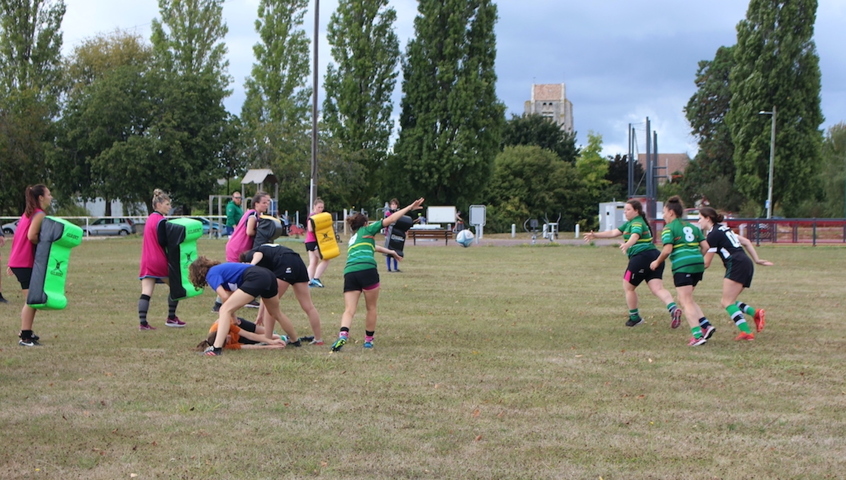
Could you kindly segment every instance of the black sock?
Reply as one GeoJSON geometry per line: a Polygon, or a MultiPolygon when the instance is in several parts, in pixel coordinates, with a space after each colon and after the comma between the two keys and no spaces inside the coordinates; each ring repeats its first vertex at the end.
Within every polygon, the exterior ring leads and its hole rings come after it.
{"type": "Polygon", "coordinates": [[[142,294],[139,299],[138,306],[139,320],[141,325],[147,325],[147,319],[146,319],[151,297],[148,295],[142,294]]]}
{"type": "Polygon", "coordinates": [[[172,300],[170,296],[168,296],[168,319],[172,320],[176,318],[176,310],[178,305],[178,301],[172,300]]]}
{"type": "Polygon", "coordinates": [[[22,340],[27,340],[31,339],[33,332],[32,330],[21,330],[19,337],[22,340]]]}
{"type": "Polygon", "coordinates": [[[375,331],[365,331],[365,335],[368,337],[373,337],[375,335],[375,331]]]}
{"type": "Polygon", "coordinates": [[[703,317],[699,319],[699,321],[700,327],[704,329],[711,325],[709,321],[708,321],[706,317],[703,317]]]}

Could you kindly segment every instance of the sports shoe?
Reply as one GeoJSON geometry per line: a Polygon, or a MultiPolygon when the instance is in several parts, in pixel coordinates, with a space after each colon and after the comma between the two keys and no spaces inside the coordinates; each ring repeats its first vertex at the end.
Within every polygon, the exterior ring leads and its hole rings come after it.
{"type": "Polygon", "coordinates": [[[347,337],[340,336],[337,340],[335,341],[331,347],[331,351],[334,352],[340,351],[343,346],[347,343],[347,337]]]}
{"type": "Polygon", "coordinates": [[[186,326],[186,323],[182,321],[177,317],[172,318],[174,319],[167,319],[165,323],[167,327],[181,328],[186,326]]]}
{"type": "MultiPolygon", "coordinates": [[[[31,339],[36,341],[40,340],[40,337],[33,332],[30,336],[31,339]]],[[[21,338],[21,334],[19,331],[19,338],[21,338]]]]}
{"type": "Polygon", "coordinates": [[[735,337],[734,341],[750,341],[755,339],[754,334],[752,333],[741,332],[735,337]]]}
{"type": "Polygon", "coordinates": [[[368,349],[372,349],[374,346],[373,342],[371,341],[365,341],[363,345],[364,348],[368,349]]]}
{"type": "Polygon", "coordinates": [[[309,342],[310,345],[313,345],[320,346],[324,345],[324,341],[320,339],[314,339],[309,342]]]}
{"type": "Polygon", "coordinates": [[[301,339],[298,338],[296,341],[290,342],[286,342],[287,347],[288,346],[301,347],[302,345],[301,339]]]}
{"type": "Polygon", "coordinates": [[[704,345],[707,341],[707,340],[703,335],[702,337],[696,338],[695,337],[690,339],[688,345],[689,346],[699,346],[704,345]]]}
{"type": "Polygon", "coordinates": [[[148,323],[145,324],[139,324],[139,330],[144,331],[150,330],[154,330],[157,329],[148,323]]]}
{"type": "Polygon", "coordinates": [[[683,317],[683,311],[678,307],[673,310],[671,314],[671,328],[674,329],[678,328],[680,326],[682,315],[683,317]]]}
{"type": "Polygon", "coordinates": [[[629,327],[633,327],[644,323],[644,321],[642,317],[638,316],[636,320],[633,320],[630,318],[626,321],[625,326],[629,327]]]}
{"type": "Polygon", "coordinates": [[[714,334],[716,330],[716,328],[712,325],[708,325],[708,326],[702,329],[703,334],[703,338],[707,339],[706,340],[711,338],[714,334]]]}
{"type": "Polygon", "coordinates": [[[260,306],[260,302],[257,300],[253,300],[246,305],[246,307],[253,308],[259,308],[260,306]]]}
{"type": "Polygon", "coordinates": [[[313,285],[320,288],[324,288],[324,286],[320,280],[316,278],[311,281],[315,284],[313,285]]]}
{"type": "Polygon", "coordinates": [[[216,348],[212,346],[208,346],[201,355],[208,356],[220,356],[224,353],[222,348],[216,348]]]}
{"type": "Polygon", "coordinates": [[[0,295],[0,303],[8,304],[8,300],[3,297],[1,293],[0,295]]]}
{"type": "Polygon", "coordinates": [[[302,342],[309,343],[313,341],[314,340],[314,336],[301,336],[297,339],[300,340],[302,342]]]}
{"type": "Polygon", "coordinates": [[[754,318],[754,322],[756,326],[756,332],[760,332],[764,329],[766,322],[766,313],[764,309],[757,309],[754,318]]]}
{"type": "Polygon", "coordinates": [[[25,339],[20,339],[18,344],[21,346],[32,347],[36,346],[40,346],[40,343],[36,340],[32,338],[29,338],[25,339]]]}
{"type": "Polygon", "coordinates": [[[218,313],[222,305],[223,304],[219,302],[215,302],[211,310],[212,313],[218,313]]]}

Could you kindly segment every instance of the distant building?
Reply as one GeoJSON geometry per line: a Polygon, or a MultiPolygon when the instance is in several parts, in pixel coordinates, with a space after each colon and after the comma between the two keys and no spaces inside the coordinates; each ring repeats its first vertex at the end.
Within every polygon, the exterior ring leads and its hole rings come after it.
{"type": "Polygon", "coordinates": [[[566,97],[566,85],[562,83],[560,84],[532,84],[531,100],[525,102],[525,114],[537,114],[549,119],[558,125],[562,131],[570,132],[574,132],[573,109],[573,105],[566,97]]]}
{"type": "MultiPolygon", "coordinates": [[[[672,177],[678,173],[683,174],[688,165],[691,160],[688,154],[684,153],[668,154],[662,153],[658,153],[657,170],[656,174],[658,178],[658,184],[662,185],[668,182],[677,181],[672,177]]],[[[642,153],[637,156],[638,162],[645,172],[646,169],[646,154],[642,153]]]]}

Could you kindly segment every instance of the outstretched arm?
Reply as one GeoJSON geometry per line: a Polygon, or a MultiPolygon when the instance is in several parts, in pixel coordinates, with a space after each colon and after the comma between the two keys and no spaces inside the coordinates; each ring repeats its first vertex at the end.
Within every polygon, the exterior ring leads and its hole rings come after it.
{"type": "Polygon", "coordinates": [[[415,210],[422,209],[422,205],[425,199],[421,197],[414,202],[410,205],[406,207],[395,212],[388,217],[382,220],[382,226],[386,227],[391,225],[397,221],[409,212],[415,210]]]}
{"type": "Polygon", "coordinates": [[[622,235],[624,233],[618,229],[608,231],[598,232],[591,231],[585,234],[584,235],[584,241],[588,242],[592,241],[597,238],[614,238],[622,235]]]}
{"type": "Polygon", "coordinates": [[[400,256],[396,251],[377,245],[375,247],[375,251],[382,254],[389,255],[393,256],[397,261],[402,261],[403,257],[400,256]]]}
{"type": "Polygon", "coordinates": [[[760,265],[767,266],[773,266],[774,264],[768,260],[760,259],[754,246],[752,242],[747,238],[738,234],[737,237],[740,242],[747,251],[755,263],[760,265]]]}

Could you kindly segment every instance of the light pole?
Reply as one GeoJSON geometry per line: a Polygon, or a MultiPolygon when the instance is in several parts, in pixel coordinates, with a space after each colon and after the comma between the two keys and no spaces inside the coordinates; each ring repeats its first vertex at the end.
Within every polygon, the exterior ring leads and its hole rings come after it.
{"type": "Polygon", "coordinates": [[[768,186],[767,209],[767,219],[772,219],[773,195],[773,182],[774,160],[776,129],[776,106],[774,105],[771,111],[759,111],[760,115],[771,115],[771,135],[770,148],[769,171],[768,186]]]}

